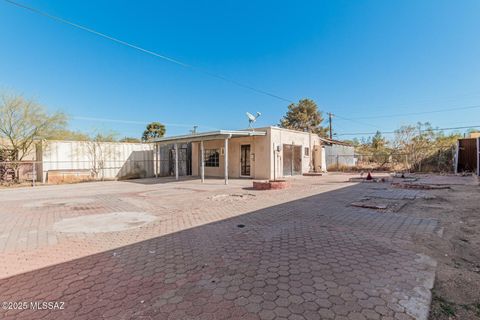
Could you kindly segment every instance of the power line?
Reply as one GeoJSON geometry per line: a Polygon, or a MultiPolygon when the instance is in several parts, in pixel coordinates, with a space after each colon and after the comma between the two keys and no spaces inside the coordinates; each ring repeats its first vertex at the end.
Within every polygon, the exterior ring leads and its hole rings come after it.
{"type": "MultiPolygon", "coordinates": [[[[149,123],[149,121],[145,121],[125,120],[118,119],[102,118],[91,117],[77,116],[73,116],[70,118],[77,120],[87,121],[102,122],[118,123],[131,124],[145,125],[149,123]]],[[[197,125],[192,124],[188,124],[168,123],[161,123],[165,125],[173,127],[180,127],[191,128],[197,125]]],[[[199,125],[201,127],[207,129],[218,130],[218,128],[199,125]]]]}
{"type": "MultiPolygon", "coordinates": [[[[285,98],[275,94],[254,87],[226,77],[220,74],[215,73],[203,68],[192,65],[175,58],[158,53],[141,47],[125,41],[90,28],[40,10],[11,0],[3,0],[8,3],[18,7],[32,12],[56,21],[82,30],[114,42],[156,57],[178,65],[187,68],[193,69],[215,78],[231,83],[235,85],[255,92],[261,94],[269,96],[288,103],[295,103],[292,99],[285,98]]],[[[336,115],[334,115],[340,119],[354,122],[371,127],[377,128],[379,127],[373,125],[336,115]]]]}
{"type": "MultiPolygon", "coordinates": [[[[452,127],[446,128],[437,128],[427,129],[433,131],[452,130],[466,129],[475,128],[480,128],[480,125],[475,125],[471,126],[452,127]]],[[[336,134],[337,136],[358,135],[372,135],[378,133],[376,132],[358,132],[354,133],[344,133],[336,134]]],[[[378,131],[382,134],[392,134],[396,133],[396,131],[378,131]]]]}
{"type": "Polygon", "coordinates": [[[222,75],[197,66],[192,65],[175,58],[158,53],[141,47],[128,42],[90,28],[40,10],[11,0],[3,0],[10,4],[56,21],[82,30],[117,43],[131,48],[181,66],[185,68],[196,70],[207,75],[233,84],[239,87],[280,100],[285,102],[294,103],[292,99],[285,98],[275,94],[249,85],[226,77],[222,75]]]}
{"type": "MultiPolygon", "coordinates": [[[[27,10],[50,19],[76,28],[106,39],[119,44],[156,57],[183,67],[195,70],[207,75],[249,90],[261,94],[289,103],[294,103],[293,100],[278,95],[229,78],[222,75],[194,65],[187,63],[175,58],[152,51],[93,29],[73,22],[26,5],[10,0],[3,0],[6,2],[17,7],[27,10]]],[[[362,119],[373,119],[425,114],[467,109],[480,108],[480,104],[476,106],[473,106],[445,109],[430,111],[409,113],[388,115],[353,118],[348,118],[334,114],[337,118],[376,128],[379,127],[363,122],[357,120],[362,119]]],[[[112,120],[102,119],[98,121],[119,122],[126,122],[122,120],[112,120]]],[[[83,117],[83,120],[88,120],[97,121],[92,118],[83,117]]],[[[339,135],[355,135],[349,133],[347,134],[336,134],[339,135]]],[[[360,134],[373,134],[371,133],[357,133],[360,134]]],[[[177,126],[174,124],[168,124],[172,126],[177,126]]],[[[80,116],[76,118],[82,120],[80,116]]],[[[185,125],[176,125],[179,126],[187,126],[185,125]]]]}
{"type": "Polygon", "coordinates": [[[354,118],[350,120],[365,119],[374,119],[389,118],[405,116],[419,115],[437,113],[454,111],[459,110],[475,109],[480,108],[480,105],[471,105],[473,106],[458,107],[441,109],[428,111],[414,112],[408,113],[404,113],[385,115],[374,116],[360,117],[354,118]]]}
{"type": "MultiPolygon", "coordinates": [[[[349,121],[353,122],[367,126],[378,128],[379,127],[362,121],[358,121],[358,119],[377,119],[394,117],[420,115],[425,114],[438,113],[452,111],[460,110],[475,109],[480,108],[480,105],[473,105],[471,106],[458,107],[441,109],[436,110],[416,112],[408,113],[396,114],[376,116],[361,117],[355,118],[348,118],[336,115],[335,113],[335,116],[340,119],[349,121]]],[[[370,133],[366,133],[364,134],[368,134],[370,133]]]]}
{"type": "Polygon", "coordinates": [[[337,114],[332,114],[336,117],[342,120],[350,121],[356,123],[363,125],[368,126],[375,128],[379,128],[380,127],[371,124],[356,120],[357,119],[348,118],[341,116],[340,116],[337,114]]]}

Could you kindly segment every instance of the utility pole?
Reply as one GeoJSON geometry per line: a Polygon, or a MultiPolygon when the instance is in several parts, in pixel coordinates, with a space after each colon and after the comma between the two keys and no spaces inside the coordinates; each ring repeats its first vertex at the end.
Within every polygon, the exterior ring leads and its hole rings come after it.
{"type": "Polygon", "coordinates": [[[333,114],[329,112],[328,114],[329,118],[329,138],[332,139],[332,118],[333,114]]]}

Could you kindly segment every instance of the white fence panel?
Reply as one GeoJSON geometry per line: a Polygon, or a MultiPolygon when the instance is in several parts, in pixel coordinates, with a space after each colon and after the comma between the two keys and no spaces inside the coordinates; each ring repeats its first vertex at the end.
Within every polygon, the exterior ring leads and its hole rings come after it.
{"type": "Polygon", "coordinates": [[[102,179],[119,179],[131,177],[154,177],[154,171],[153,144],[135,143],[105,142],[75,141],[47,141],[41,145],[41,158],[43,174],[43,181],[46,181],[48,172],[53,170],[62,171],[90,171],[95,178],[102,179]]]}

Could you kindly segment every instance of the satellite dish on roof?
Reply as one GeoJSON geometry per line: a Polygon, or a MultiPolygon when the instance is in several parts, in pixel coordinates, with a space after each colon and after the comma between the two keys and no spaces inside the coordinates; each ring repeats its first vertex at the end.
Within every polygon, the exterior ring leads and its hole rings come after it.
{"type": "Polygon", "coordinates": [[[262,113],[258,112],[256,114],[256,116],[255,116],[248,112],[246,112],[246,115],[249,121],[249,128],[253,130],[253,126],[252,126],[255,121],[256,123],[257,118],[262,115],[260,114],[262,113]]]}

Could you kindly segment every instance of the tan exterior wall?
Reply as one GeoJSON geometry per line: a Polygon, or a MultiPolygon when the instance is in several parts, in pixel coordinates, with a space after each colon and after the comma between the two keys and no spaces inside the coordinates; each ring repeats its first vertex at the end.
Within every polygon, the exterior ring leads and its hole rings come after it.
{"type": "MultiPolygon", "coordinates": [[[[254,129],[257,131],[263,131],[268,134],[265,136],[234,138],[229,139],[229,177],[234,178],[240,178],[241,162],[241,145],[250,144],[251,148],[251,178],[260,179],[270,179],[283,177],[283,144],[291,144],[301,146],[302,154],[302,173],[306,173],[314,170],[315,164],[321,161],[314,161],[313,156],[315,147],[321,150],[322,143],[317,135],[291,130],[272,127],[254,129]],[[274,149],[280,144],[280,152],[274,152],[274,149]],[[305,148],[309,148],[308,156],[305,153],[305,148]]],[[[200,176],[200,142],[196,142],[192,144],[192,176],[200,176]]],[[[220,159],[219,167],[205,167],[205,177],[224,177],[224,155],[220,154],[220,159]]],[[[204,149],[218,149],[221,151],[224,147],[224,140],[214,140],[210,141],[204,141],[204,149]]]]}
{"type": "Polygon", "coordinates": [[[302,173],[307,173],[314,170],[316,161],[313,160],[315,147],[321,148],[322,143],[318,136],[319,135],[309,133],[285,129],[275,127],[267,128],[267,135],[270,136],[271,142],[271,149],[280,145],[280,152],[276,152],[275,171],[273,167],[273,150],[272,153],[272,164],[270,172],[270,177],[283,177],[283,145],[286,144],[298,146],[301,146],[302,154],[301,158],[302,164],[302,173]],[[310,148],[307,156],[305,153],[305,148],[310,148]]]}
{"type": "MultiPolygon", "coordinates": [[[[268,143],[268,137],[264,136],[251,137],[233,138],[229,139],[228,148],[228,159],[229,177],[234,178],[241,178],[241,145],[250,145],[250,164],[251,168],[249,177],[257,179],[269,179],[268,175],[270,162],[268,143]]],[[[204,141],[204,149],[216,149],[220,150],[219,167],[205,167],[205,176],[216,177],[224,177],[224,155],[221,151],[224,147],[224,140],[214,140],[210,141],[204,141]]],[[[192,176],[200,176],[200,142],[196,142],[192,144],[192,176]]]]}

